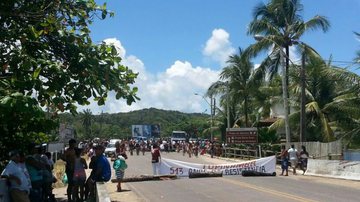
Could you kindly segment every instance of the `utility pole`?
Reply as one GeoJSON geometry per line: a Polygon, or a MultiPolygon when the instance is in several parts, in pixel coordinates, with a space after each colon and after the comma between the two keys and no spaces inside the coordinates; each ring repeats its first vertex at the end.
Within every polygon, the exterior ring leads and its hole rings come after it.
{"type": "Polygon", "coordinates": [[[231,128],[230,123],[230,94],[229,96],[230,92],[230,87],[228,82],[227,89],[227,129],[230,129],[231,128]]]}
{"type": "Polygon", "coordinates": [[[212,96],[210,96],[210,101],[211,105],[210,103],[211,111],[211,125],[210,129],[211,135],[211,142],[213,142],[213,117],[215,113],[215,98],[212,98],[212,96]]]}

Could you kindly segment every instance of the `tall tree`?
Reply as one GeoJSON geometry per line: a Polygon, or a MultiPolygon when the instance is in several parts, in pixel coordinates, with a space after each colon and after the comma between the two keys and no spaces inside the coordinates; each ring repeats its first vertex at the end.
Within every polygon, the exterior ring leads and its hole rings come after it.
{"type": "MultiPolygon", "coordinates": [[[[344,138],[348,140],[354,139],[360,129],[359,126],[360,111],[358,107],[360,103],[360,97],[358,85],[360,82],[360,77],[354,73],[342,68],[336,67],[331,65],[331,62],[325,63],[321,58],[315,57],[310,57],[307,63],[306,98],[308,101],[306,105],[306,114],[307,118],[306,129],[308,133],[307,140],[310,141],[323,141],[327,142],[336,139],[344,138]]],[[[299,69],[297,68],[293,68],[290,72],[290,77],[294,82],[290,89],[294,92],[295,97],[300,94],[299,69]]],[[[299,119],[300,112],[295,110],[300,108],[294,105],[295,111],[290,115],[290,119],[294,122],[292,129],[297,127],[296,123],[299,119]]],[[[278,128],[284,125],[283,121],[279,120],[270,127],[274,128],[278,128]]]]}
{"type": "MultiPolygon", "coordinates": [[[[286,80],[283,84],[284,86],[284,90],[283,94],[288,96],[284,101],[285,112],[287,116],[289,112],[288,101],[289,96],[287,87],[289,83],[288,77],[290,58],[290,47],[296,45],[311,47],[308,45],[299,41],[302,35],[310,30],[322,29],[325,33],[331,25],[325,17],[317,15],[305,22],[303,20],[300,13],[303,9],[303,6],[300,2],[300,0],[271,0],[268,4],[260,3],[254,9],[253,14],[254,20],[249,24],[248,34],[253,35],[258,38],[258,42],[252,45],[248,49],[247,54],[254,55],[262,51],[272,49],[272,59],[276,59],[273,61],[279,61],[278,59],[281,55],[285,55],[285,71],[282,73],[286,80]],[[286,54],[282,54],[284,48],[286,54]]],[[[290,130],[287,136],[287,141],[290,141],[290,130]]],[[[288,120],[284,121],[288,123],[288,120]]]]}
{"type": "Polygon", "coordinates": [[[243,113],[244,121],[244,126],[249,128],[250,124],[249,117],[249,113],[251,109],[250,104],[258,90],[258,88],[262,81],[262,72],[258,71],[254,69],[254,65],[250,62],[248,57],[244,53],[242,49],[239,49],[239,53],[230,56],[227,62],[228,66],[224,68],[220,74],[220,81],[214,83],[210,86],[208,90],[208,94],[218,94],[222,95],[221,99],[224,106],[233,103],[241,108],[241,113],[239,110],[237,113],[239,118],[243,113]]]}
{"type": "Polygon", "coordinates": [[[129,104],[135,101],[136,88],[128,86],[133,83],[136,76],[129,68],[119,64],[121,60],[115,47],[104,43],[93,44],[91,39],[89,25],[97,18],[105,19],[110,13],[106,9],[106,4],[98,6],[94,0],[86,1],[75,1],[71,0],[59,1],[35,1],[11,0],[0,2],[0,42],[1,46],[0,53],[0,63],[2,70],[0,74],[2,87],[17,92],[30,96],[34,96],[42,106],[48,105],[60,111],[68,110],[74,113],[76,112],[75,103],[82,105],[89,104],[88,98],[94,97],[99,105],[103,105],[107,97],[108,91],[116,91],[116,98],[126,98],[129,104]]]}
{"type": "MultiPolygon", "coordinates": [[[[46,123],[41,107],[50,107],[54,113],[53,118],[60,111],[69,111],[76,114],[76,105],[88,105],[91,97],[100,105],[104,105],[109,91],[115,91],[117,99],[124,98],[129,105],[136,100],[137,88],[131,86],[135,81],[137,74],[133,73],[129,68],[120,64],[121,59],[115,47],[106,43],[94,44],[91,39],[89,25],[95,20],[108,18],[106,17],[114,15],[106,9],[106,4],[98,6],[94,0],[36,0],[32,1],[20,0],[9,0],[0,2],[0,114],[7,114],[7,117],[0,116],[0,138],[8,138],[14,141],[24,136],[49,132],[53,128],[45,127],[40,129],[28,127],[37,125],[54,126],[46,123]],[[27,114],[18,112],[19,104],[23,104],[23,108],[34,110],[34,117],[24,119],[27,114]]],[[[12,148],[1,145],[0,151],[7,151],[12,148]]],[[[35,137],[29,139],[35,142],[35,137]]],[[[0,156],[1,160],[6,156],[0,156]]]]}

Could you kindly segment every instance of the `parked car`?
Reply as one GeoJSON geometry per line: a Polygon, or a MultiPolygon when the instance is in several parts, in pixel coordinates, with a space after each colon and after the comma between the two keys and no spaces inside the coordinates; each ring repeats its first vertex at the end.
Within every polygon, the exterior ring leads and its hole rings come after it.
{"type": "Polygon", "coordinates": [[[113,157],[115,154],[116,149],[115,147],[115,143],[109,143],[105,149],[105,152],[104,152],[106,156],[111,157],[113,157]]]}

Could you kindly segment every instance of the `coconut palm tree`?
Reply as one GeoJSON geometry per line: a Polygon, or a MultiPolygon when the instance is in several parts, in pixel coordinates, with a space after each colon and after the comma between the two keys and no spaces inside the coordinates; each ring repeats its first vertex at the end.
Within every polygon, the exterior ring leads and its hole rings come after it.
{"type": "MultiPolygon", "coordinates": [[[[255,56],[260,52],[272,49],[270,60],[279,61],[279,56],[284,55],[283,49],[285,49],[285,69],[283,73],[284,80],[283,84],[283,94],[285,97],[284,101],[285,115],[285,119],[287,119],[287,114],[290,112],[287,99],[289,98],[288,91],[288,87],[289,82],[288,78],[290,59],[290,47],[301,45],[301,47],[311,47],[300,40],[300,37],[309,30],[315,30],[319,28],[326,32],[330,26],[329,20],[322,16],[316,16],[305,22],[303,20],[299,13],[303,10],[303,6],[300,2],[300,0],[272,0],[267,4],[261,3],[256,6],[253,12],[254,19],[250,24],[248,30],[248,34],[253,35],[257,38],[258,42],[250,46],[246,52],[251,56],[255,56]]],[[[287,141],[290,141],[290,131],[286,125],[287,132],[286,137],[287,141]]],[[[288,119],[284,121],[288,124],[288,119]]]]}
{"type": "MultiPolygon", "coordinates": [[[[354,58],[354,62],[359,65],[360,63],[360,51],[359,49],[356,53],[356,57],[354,58]]],[[[360,33],[356,32],[354,32],[354,33],[359,40],[360,38],[360,33]]]]}
{"type": "MultiPolygon", "coordinates": [[[[249,113],[251,110],[251,102],[254,98],[254,96],[257,92],[262,80],[263,75],[262,72],[255,70],[254,65],[250,62],[248,57],[246,56],[241,48],[239,48],[239,54],[235,54],[230,56],[227,62],[229,65],[223,69],[220,75],[220,80],[212,84],[209,88],[207,94],[214,95],[221,95],[221,102],[225,107],[225,103],[230,105],[233,111],[236,107],[240,107],[243,114],[244,120],[244,127],[250,127],[249,113]]],[[[240,113],[234,115],[233,117],[237,117],[237,120],[240,120],[240,113]]]]}
{"type": "MultiPolygon", "coordinates": [[[[360,131],[360,111],[359,107],[360,101],[360,89],[357,87],[360,82],[360,77],[356,74],[342,68],[332,66],[331,62],[326,63],[320,58],[314,56],[308,58],[307,66],[306,93],[307,104],[306,105],[306,113],[307,119],[306,128],[308,136],[305,138],[310,141],[330,141],[344,137],[349,140],[352,139],[358,135],[357,131],[360,131]]],[[[300,94],[299,67],[290,70],[290,80],[293,81],[290,89],[297,98],[300,94]]],[[[298,123],[300,112],[295,110],[289,117],[293,123],[291,128],[297,128],[296,122],[298,123]]],[[[279,120],[270,127],[274,129],[283,127],[285,120],[279,120]]],[[[294,109],[300,109],[295,104],[294,109]]],[[[292,102],[296,103],[295,98],[292,102]]]]}

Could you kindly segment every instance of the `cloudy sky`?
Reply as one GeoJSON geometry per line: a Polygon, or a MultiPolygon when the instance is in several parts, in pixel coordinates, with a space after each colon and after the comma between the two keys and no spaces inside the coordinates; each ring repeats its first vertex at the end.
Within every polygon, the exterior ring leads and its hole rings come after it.
{"type": "MultiPolygon", "coordinates": [[[[161,109],[174,110],[185,112],[209,112],[209,106],[203,98],[194,94],[197,93],[202,95],[212,83],[218,80],[218,74],[225,65],[229,55],[236,53],[239,47],[245,48],[256,41],[246,33],[248,25],[252,18],[252,10],[261,1],[255,0],[226,0],[222,1],[212,0],[201,1],[193,0],[107,0],[109,1],[99,0],[98,3],[107,2],[107,8],[115,12],[115,17],[102,21],[98,20],[91,26],[92,36],[95,42],[105,41],[116,45],[123,60],[122,63],[139,73],[135,86],[139,88],[138,96],[142,99],[128,107],[123,100],[116,100],[114,94],[110,94],[105,106],[98,106],[94,103],[88,106],[81,107],[80,110],[90,108],[95,115],[101,112],[111,113],[125,112],[153,107],[161,109]]],[[[304,9],[302,13],[305,21],[316,15],[322,15],[327,17],[331,24],[331,29],[325,34],[320,31],[312,32],[305,35],[302,40],[311,45],[326,59],[332,55],[333,64],[354,70],[350,63],[355,56],[355,52],[360,49],[360,43],[353,34],[354,31],[360,32],[360,17],[358,13],[360,6],[360,0],[348,0],[344,1],[332,0],[303,0],[304,9]]],[[[260,58],[253,60],[255,64],[260,62],[260,58]]]]}

